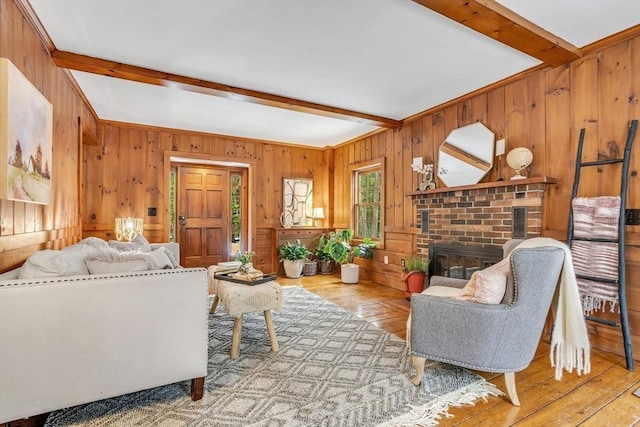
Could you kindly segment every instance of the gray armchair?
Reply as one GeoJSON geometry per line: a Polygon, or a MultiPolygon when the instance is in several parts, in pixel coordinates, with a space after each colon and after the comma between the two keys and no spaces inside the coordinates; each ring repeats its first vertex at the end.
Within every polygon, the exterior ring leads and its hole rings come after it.
{"type": "MultiPolygon", "coordinates": [[[[545,246],[541,247],[515,249],[511,254],[511,268],[505,297],[500,304],[484,304],[463,300],[429,295],[429,287],[421,294],[414,294],[411,300],[411,329],[410,340],[413,363],[416,369],[416,375],[413,381],[416,386],[421,382],[426,359],[433,360],[482,371],[504,373],[508,396],[514,405],[520,406],[515,386],[515,373],[524,370],[532,360],[539,342],[564,261],[564,251],[558,247],[545,246]]],[[[463,287],[467,280],[433,277],[430,285],[463,287]]],[[[505,247],[506,254],[510,248],[505,247]]]]}

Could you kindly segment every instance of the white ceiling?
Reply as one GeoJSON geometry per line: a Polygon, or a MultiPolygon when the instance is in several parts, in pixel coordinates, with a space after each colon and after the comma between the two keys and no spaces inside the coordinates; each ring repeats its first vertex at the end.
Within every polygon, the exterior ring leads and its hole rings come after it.
{"type": "MultiPolygon", "coordinates": [[[[29,0],[32,6],[57,49],[165,72],[359,112],[400,120],[539,64],[538,60],[476,32],[409,0],[127,0],[29,0]]],[[[372,125],[271,107],[171,88],[151,85],[73,70],[73,75],[100,119],[206,132],[322,147],[335,145],[377,129],[372,125]]],[[[500,0],[501,4],[568,42],[580,47],[640,23],[640,0],[500,0]]]]}

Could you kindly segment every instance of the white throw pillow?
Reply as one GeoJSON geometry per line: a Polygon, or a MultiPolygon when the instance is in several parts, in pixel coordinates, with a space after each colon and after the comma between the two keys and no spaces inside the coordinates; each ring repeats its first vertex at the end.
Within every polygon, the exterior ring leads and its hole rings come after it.
{"type": "Polygon", "coordinates": [[[175,267],[167,254],[167,249],[161,247],[151,252],[147,255],[150,269],[174,269],[175,267]]]}
{"type": "Polygon", "coordinates": [[[170,260],[172,265],[172,268],[176,268],[180,267],[179,262],[180,261],[176,259],[175,255],[171,250],[164,246],[160,248],[163,249],[167,256],[170,260]]]}
{"type": "Polygon", "coordinates": [[[499,262],[483,270],[477,271],[472,274],[471,278],[467,284],[463,289],[460,299],[463,299],[486,304],[499,304],[502,300],[505,294],[508,275],[510,267],[509,256],[499,262]]]}
{"type": "Polygon", "coordinates": [[[77,245],[86,245],[94,248],[100,250],[105,250],[109,249],[107,242],[99,238],[95,237],[89,237],[80,241],[77,245]]]}
{"type": "Polygon", "coordinates": [[[84,257],[79,253],[75,251],[43,250],[36,252],[27,259],[20,271],[19,278],[22,279],[84,275],[89,274],[88,270],[84,261],[84,257]]]}

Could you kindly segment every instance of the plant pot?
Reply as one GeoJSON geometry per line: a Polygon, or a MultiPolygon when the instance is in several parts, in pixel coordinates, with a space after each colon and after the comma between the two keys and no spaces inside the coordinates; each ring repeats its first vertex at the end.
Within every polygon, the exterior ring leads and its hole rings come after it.
{"type": "Polygon", "coordinates": [[[359,279],[359,264],[346,263],[341,265],[341,281],[346,284],[354,284],[358,283],[359,279]]]}
{"type": "Polygon", "coordinates": [[[413,293],[421,293],[423,290],[426,277],[426,273],[415,271],[407,274],[406,277],[403,277],[403,280],[406,286],[405,289],[405,295],[407,299],[410,299],[413,293]]]}
{"type": "Polygon", "coordinates": [[[296,261],[288,260],[283,260],[283,265],[285,273],[288,278],[298,278],[302,276],[302,272],[304,267],[304,260],[294,260],[296,261]]]}
{"type": "Polygon", "coordinates": [[[335,270],[335,262],[332,260],[320,260],[319,262],[319,266],[318,266],[320,274],[332,274],[335,270]]]}
{"type": "Polygon", "coordinates": [[[303,275],[307,276],[311,276],[316,274],[317,272],[318,263],[315,261],[306,261],[304,264],[303,271],[303,275]]]}

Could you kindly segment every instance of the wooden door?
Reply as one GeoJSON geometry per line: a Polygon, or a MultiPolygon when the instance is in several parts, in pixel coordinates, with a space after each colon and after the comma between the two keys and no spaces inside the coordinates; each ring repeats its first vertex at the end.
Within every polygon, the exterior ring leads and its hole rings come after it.
{"type": "Polygon", "coordinates": [[[178,173],[178,219],[181,265],[185,267],[206,267],[228,259],[230,248],[230,196],[229,171],[224,169],[181,166],[178,173]]]}

